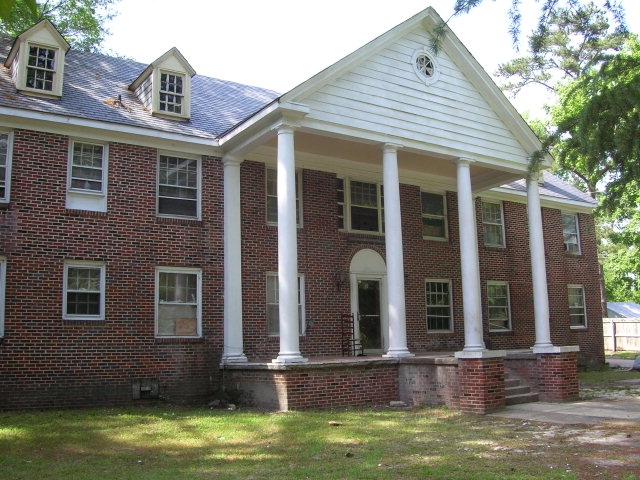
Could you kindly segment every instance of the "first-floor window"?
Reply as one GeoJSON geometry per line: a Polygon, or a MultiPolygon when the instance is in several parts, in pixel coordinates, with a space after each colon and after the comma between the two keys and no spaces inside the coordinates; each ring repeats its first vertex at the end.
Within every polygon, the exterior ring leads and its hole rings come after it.
{"type": "Polygon", "coordinates": [[[0,257],[0,338],[4,337],[4,316],[5,294],[6,272],[6,259],[0,257]]]}
{"type": "Polygon", "coordinates": [[[584,289],[582,285],[568,285],[568,298],[570,321],[571,328],[582,328],[586,327],[586,311],[585,304],[584,289]]]}
{"type": "Polygon", "coordinates": [[[105,300],[105,268],[104,264],[89,262],[70,262],[65,264],[64,279],[63,318],[70,320],[104,320],[105,316],[104,310],[105,300]]]}
{"type": "Polygon", "coordinates": [[[156,269],[156,335],[160,337],[197,337],[201,335],[201,269],[189,268],[178,268],[164,267],[156,269]]]}
{"type": "Polygon", "coordinates": [[[447,280],[426,280],[425,285],[426,308],[427,320],[427,329],[431,332],[438,331],[443,332],[448,332],[452,331],[452,307],[450,282],[447,280]]]}
{"type": "MultiPolygon", "coordinates": [[[[279,291],[278,274],[270,271],[267,275],[267,333],[271,336],[276,336],[280,334],[279,315],[279,291]]],[[[305,314],[304,305],[304,276],[298,275],[298,312],[299,334],[302,335],[305,333],[305,322],[304,318],[305,314]]]]}
{"type": "Polygon", "coordinates": [[[505,282],[487,282],[487,297],[488,311],[489,327],[490,331],[507,331],[511,329],[510,314],[509,285],[505,282]]]}
{"type": "MultiPolygon", "coordinates": [[[[278,217],[277,169],[271,168],[266,168],[266,205],[267,223],[271,225],[277,225],[278,217]]],[[[302,224],[301,205],[302,204],[301,197],[302,171],[296,171],[295,179],[296,223],[299,228],[302,224]]]]}

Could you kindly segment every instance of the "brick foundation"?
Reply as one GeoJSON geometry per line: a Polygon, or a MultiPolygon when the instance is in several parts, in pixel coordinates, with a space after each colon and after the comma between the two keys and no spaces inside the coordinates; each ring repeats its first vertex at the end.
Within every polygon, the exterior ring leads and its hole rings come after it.
{"type": "Polygon", "coordinates": [[[505,406],[505,362],[503,357],[493,357],[491,358],[459,358],[459,382],[460,394],[459,407],[464,413],[484,414],[496,410],[505,406]]]}
{"type": "Polygon", "coordinates": [[[539,385],[539,390],[540,400],[550,402],[558,402],[575,400],[579,398],[578,365],[578,352],[567,352],[563,353],[537,354],[537,366],[539,385]]]}

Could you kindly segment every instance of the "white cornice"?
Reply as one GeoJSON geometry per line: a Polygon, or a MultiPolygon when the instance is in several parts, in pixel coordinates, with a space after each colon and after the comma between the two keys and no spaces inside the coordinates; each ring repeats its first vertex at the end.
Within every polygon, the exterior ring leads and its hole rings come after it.
{"type": "Polygon", "coordinates": [[[203,155],[220,156],[221,152],[216,139],[198,137],[152,129],[86,119],[68,116],[4,107],[0,107],[0,126],[7,128],[20,128],[64,135],[88,137],[106,141],[116,141],[136,145],[175,150],[203,155]]]}

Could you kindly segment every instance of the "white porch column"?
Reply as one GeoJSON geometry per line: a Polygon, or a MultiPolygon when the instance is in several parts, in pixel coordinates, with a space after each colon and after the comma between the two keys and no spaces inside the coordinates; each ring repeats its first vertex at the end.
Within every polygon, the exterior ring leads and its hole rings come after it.
{"type": "Polygon", "coordinates": [[[385,225],[385,237],[387,265],[388,314],[389,324],[389,347],[385,357],[403,357],[412,356],[407,347],[405,296],[401,214],[397,152],[399,145],[385,144],[383,148],[383,174],[385,225]]]}
{"type": "Polygon", "coordinates": [[[538,181],[533,175],[527,182],[527,206],[532,277],[536,342],[533,347],[534,351],[549,349],[553,347],[550,337],[550,318],[544,246],[543,231],[538,181]]]}
{"type": "Polygon", "coordinates": [[[457,189],[459,224],[460,249],[461,265],[465,342],[463,352],[475,352],[485,350],[485,345],[483,339],[482,315],[478,249],[474,202],[471,183],[470,168],[471,160],[462,158],[456,160],[457,170],[457,189]]]}
{"type": "Polygon", "coordinates": [[[242,288],[241,243],[240,181],[240,165],[242,160],[229,156],[223,158],[224,172],[224,349],[222,357],[222,363],[233,363],[246,362],[247,358],[243,352],[242,288]]]}
{"type": "Polygon", "coordinates": [[[299,349],[298,292],[297,240],[295,178],[296,174],[295,169],[294,127],[284,123],[278,127],[277,174],[278,220],[278,274],[280,349],[279,355],[271,363],[302,363],[308,361],[300,355],[299,349]]]}

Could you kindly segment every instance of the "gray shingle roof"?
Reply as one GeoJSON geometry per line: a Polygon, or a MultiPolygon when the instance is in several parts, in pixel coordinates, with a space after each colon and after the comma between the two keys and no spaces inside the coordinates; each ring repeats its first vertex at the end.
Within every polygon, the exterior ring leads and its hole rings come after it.
{"type": "MultiPolygon", "coordinates": [[[[270,90],[197,75],[192,78],[191,120],[179,121],[152,116],[128,87],[148,65],[130,60],[72,50],[66,54],[63,94],[60,100],[17,94],[8,68],[0,66],[0,105],[10,107],[140,127],[205,138],[214,138],[278,98],[279,94],[270,90]],[[123,101],[121,106],[113,102],[119,95],[123,101]]],[[[4,63],[14,39],[6,36],[0,36],[0,54],[4,63]]]]}
{"type": "Polygon", "coordinates": [[[609,315],[614,314],[620,317],[625,318],[640,318],[640,305],[633,302],[607,302],[607,308],[609,312],[609,315]]]}
{"type": "MultiPolygon", "coordinates": [[[[544,182],[540,186],[540,195],[542,196],[579,202],[584,202],[597,207],[597,201],[593,199],[586,193],[571,185],[549,172],[543,171],[543,178],[544,182]]],[[[504,185],[503,184],[502,188],[510,189],[523,192],[526,192],[526,179],[521,179],[504,185]]]]}

